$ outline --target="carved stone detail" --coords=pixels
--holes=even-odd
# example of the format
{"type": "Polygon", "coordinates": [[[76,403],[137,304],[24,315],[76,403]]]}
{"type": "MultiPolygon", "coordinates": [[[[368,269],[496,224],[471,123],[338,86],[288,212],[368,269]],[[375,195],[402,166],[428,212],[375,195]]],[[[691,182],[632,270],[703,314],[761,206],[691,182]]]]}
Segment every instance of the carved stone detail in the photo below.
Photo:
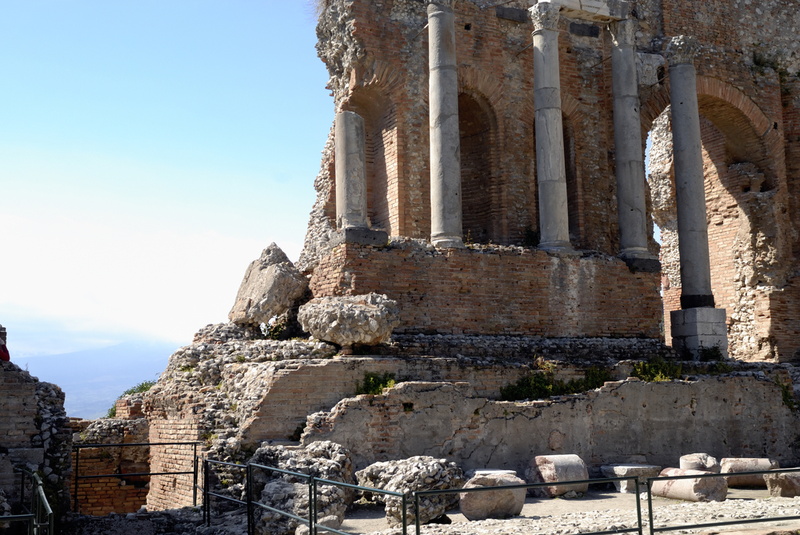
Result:
{"type": "Polygon", "coordinates": [[[529,9],[534,27],[535,31],[548,30],[556,30],[558,25],[560,8],[558,5],[547,2],[545,3],[537,3],[529,9]]]}
{"type": "Polygon", "coordinates": [[[668,62],[673,65],[693,63],[695,56],[701,47],[695,37],[682,35],[670,39],[665,52],[668,62]]]}

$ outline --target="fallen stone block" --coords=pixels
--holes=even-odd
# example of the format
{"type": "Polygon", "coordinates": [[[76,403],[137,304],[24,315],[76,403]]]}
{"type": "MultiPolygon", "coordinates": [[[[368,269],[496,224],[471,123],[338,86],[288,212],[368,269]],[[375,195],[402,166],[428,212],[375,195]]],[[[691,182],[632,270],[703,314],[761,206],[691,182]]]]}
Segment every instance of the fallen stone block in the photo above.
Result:
{"type": "MultiPolygon", "coordinates": [[[[742,472],[765,471],[779,468],[779,462],[766,458],[723,458],[721,461],[721,473],[725,474],[742,472]]],[[[728,476],[726,479],[729,487],[748,487],[763,488],[767,486],[763,475],[744,475],[742,476],[728,476]]]]}
{"type": "MultiPolygon", "coordinates": [[[[697,477],[699,478],[680,479],[661,481],[654,481],[651,486],[652,495],[666,498],[697,502],[718,501],[724,501],[727,496],[728,487],[724,477],[697,477]]],[[[712,472],[693,470],[683,470],[675,468],[667,468],[660,473],[659,477],[698,475],[707,475],[712,472]]]]}
{"type": "MultiPolygon", "coordinates": [[[[463,493],[459,494],[459,505],[461,513],[469,520],[482,520],[490,518],[507,518],[520,515],[525,502],[526,488],[495,490],[490,491],[463,493]]],[[[517,476],[513,471],[503,471],[481,470],[474,475],[462,488],[495,487],[518,485],[524,485],[525,481],[517,476]]]]}
{"type": "MultiPolygon", "coordinates": [[[[572,454],[548,455],[534,457],[525,473],[526,479],[529,483],[553,483],[569,481],[583,481],[589,479],[587,465],[578,455],[572,454]]],[[[531,495],[545,497],[553,497],[563,495],[569,492],[584,493],[588,491],[588,483],[578,483],[580,484],[544,486],[531,489],[531,495]]]]}
{"type": "Polygon", "coordinates": [[[717,459],[705,453],[694,453],[681,456],[679,463],[679,468],[683,470],[697,470],[718,473],[720,472],[720,465],[717,460],[717,459]]]}
{"type": "Polygon", "coordinates": [[[764,474],[763,477],[771,497],[782,497],[791,498],[800,496],[800,472],[789,472],[785,473],[764,474]]]}
{"type": "Polygon", "coordinates": [[[399,324],[399,309],[396,302],[383,295],[371,293],[363,295],[327,297],[315,298],[299,308],[298,319],[305,330],[318,339],[347,347],[354,344],[375,345],[388,341],[394,328],[399,324]]]}
{"type": "MultiPolygon", "coordinates": [[[[604,476],[609,478],[624,477],[639,477],[642,490],[646,489],[646,478],[658,476],[661,470],[661,466],[642,464],[615,464],[611,465],[605,465],[600,468],[604,476]]],[[[624,493],[637,493],[637,488],[635,480],[622,480],[613,482],[617,492],[624,493]]]]}

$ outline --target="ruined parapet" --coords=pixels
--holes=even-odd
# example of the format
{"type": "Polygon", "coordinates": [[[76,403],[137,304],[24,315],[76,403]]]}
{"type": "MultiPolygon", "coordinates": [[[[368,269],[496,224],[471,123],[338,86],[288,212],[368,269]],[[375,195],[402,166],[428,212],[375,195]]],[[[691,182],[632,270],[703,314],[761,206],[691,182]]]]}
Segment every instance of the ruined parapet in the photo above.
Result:
{"type": "Polygon", "coordinates": [[[0,412],[4,415],[0,420],[0,490],[4,490],[9,502],[16,503],[19,499],[19,476],[14,473],[14,467],[19,466],[41,474],[46,487],[51,505],[58,515],[64,514],[69,506],[69,493],[68,480],[71,469],[70,453],[71,435],[64,407],[64,393],[55,385],[40,381],[11,362],[0,362],[0,412]]]}

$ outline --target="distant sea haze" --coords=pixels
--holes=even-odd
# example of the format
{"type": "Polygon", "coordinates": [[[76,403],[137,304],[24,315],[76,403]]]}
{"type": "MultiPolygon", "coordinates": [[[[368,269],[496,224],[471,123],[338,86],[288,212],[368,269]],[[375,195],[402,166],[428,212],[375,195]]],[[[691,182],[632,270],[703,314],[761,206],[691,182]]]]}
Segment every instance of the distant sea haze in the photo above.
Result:
{"type": "Polygon", "coordinates": [[[58,385],[65,393],[65,407],[68,416],[90,419],[104,416],[122,392],[144,381],[155,381],[166,367],[169,357],[177,348],[176,344],[157,341],[137,341],[121,343],[107,347],[54,355],[22,357],[15,358],[12,347],[12,361],[41,380],[58,385]]]}

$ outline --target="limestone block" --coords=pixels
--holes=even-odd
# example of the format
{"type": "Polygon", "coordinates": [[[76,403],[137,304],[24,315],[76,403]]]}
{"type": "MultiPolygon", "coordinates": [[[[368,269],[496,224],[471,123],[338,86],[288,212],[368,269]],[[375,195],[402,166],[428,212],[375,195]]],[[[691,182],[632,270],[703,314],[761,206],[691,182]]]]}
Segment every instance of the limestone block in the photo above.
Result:
{"type": "MultiPolygon", "coordinates": [[[[459,498],[459,506],[462,514],[469,520],[481,520],[489,518],[506,518],[519,515],[525,503],[526,488],[512,489],[480,492],[460,493],[459,498]]],[[[512,471],[479,471],[465,484],[463,488],[496,487],[516,485],[524,485],[525,481],[520,478],[512,471]]]]}
{"type": "Polygon", "coordinates": [[[763,477],[769,491],[771,497],[781,497],[792,498],[800,496],[800,472],[790,472],[786,473],[763,474],[763,477]]]}
{"type": "Polygon", "coordinates": [[[720,466],[717,459],[705,453],[694,453],[681,456],[679,467],[683,470],[696,470],[716,473],[720,473],[720,466]]]}
{"type": "MultiPolygon", "coordinates": [[[[589,478],[587,466],[579,456],[574,454],[565,454],[563,455],[547,455],[534,457],[525,473],[526,479],[529,483],[553,483],[567,481],[583,481],[589,478]]],[[[582,493],[588,492],[588,482],[579,484],[546,486],[531,489],[533,495],[547,497],[559,496],[571,491],[582,493]]]]}
{"type": "MultiPolygon", "coordinates": [[[[779,468],[779,462],[766,458],[723,458],[721,461],[721,473],[725,474],[730,473],[760,471],[765,471],[779,468]]],[[[766,485],[763,475],[745,475],[741,476],[727,476],[727,484],[732,487],[749,487],[764,488],[766,485]]]]}
{"type": "MultiPolygon", "coordinates": [[[[726,500],[728,487],[724,477],[697,477],[699,478],[668,480],[664,481],[654,481],[651,486],[651,491],[654,496],[697,502],[722,501],[726,500]]],[[[673,468],[666,468],[658,476],[663,477],[687,475],[706,475],[710,472],[695,470],[684,470],[673,468]]]]}
{"type": "MultiPolygon", "coordinates": [[[[600,468],[603,474],[606,478],[627,477],[632,477],[636,476],[640,478],[640,485],[644,488],[646,478],[653,477],[657,477],[661,470],[661,466],[642,464],[614,464],[612,465],[605,465],[600,468]]],[[[636,482],[633,480],[613,481],[617,491],[623,493],[637,493],[636,482]]]]}
{"type": "Polygon", "coordinates": [[[300,273],[277,245],[273,243],[263,251],[261,256],[250,264],[241,283],[235,302],[228,316],[232,323],[259,325],[290,310],[305,293],[308,287],[307,279],[300,273]]]}
{"type": "Polygon", "coordinates": [[[343,346],[349,346],[353,344],[374,345],[388,341],[394,328],[399,324],[399,311],[396,302],[383,295],[371,293],[364,295],[315,298],[299,308],[298,318],[303,328],[316,338],[343,346]]]}
{"type": "MultiPolygon", "coordinates": [[[[410,496],[411,492],[425,490],[461,489],[464,483],[464,472],[453,462],[428,456],[416,456],[407,459],[374,463],[356,473],[358,485],[401,493],[410,496]]],[[[458,503],[458,493],[425,496],[419,499],[419,522],[424,524],[444,515],[447,510],[458,503]]],[[[383,495],[376,495],[376,498],[385,502],[386,518],[390,525],[399,525],[402,521],[402,501],[400,497],[383,495]]],[[[408,522],[415,522],[413,500],[408,499],[406,512],[408,522]]]]}

